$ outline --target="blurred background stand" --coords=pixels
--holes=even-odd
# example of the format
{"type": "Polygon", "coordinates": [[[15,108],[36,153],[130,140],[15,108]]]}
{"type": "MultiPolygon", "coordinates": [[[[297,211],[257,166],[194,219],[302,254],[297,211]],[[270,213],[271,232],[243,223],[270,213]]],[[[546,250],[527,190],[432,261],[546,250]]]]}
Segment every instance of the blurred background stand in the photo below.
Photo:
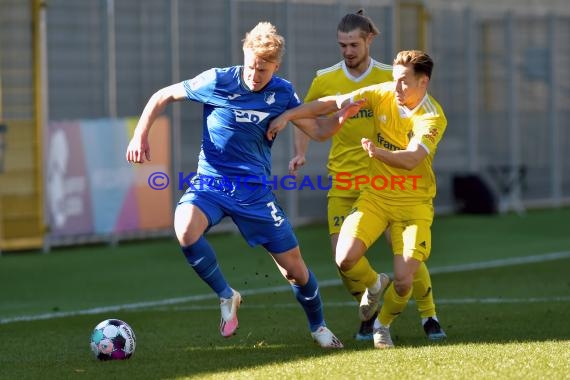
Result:
{"type": "MultiPolygon", "coordinates": [[[[5,137],[7,129],[6,125],[2,124],[0,124],[0,174],[2,174],[4,170],[5,142],[5,137]]],[[[0,241],[4,240],[3,239],[3,224],[1,216],[0,218],[0,241]]],[[[2,197],[0,195],[0,214],[3,209],[2,201],[2,197]]],[[[0,257],[2,254],[2,246],[0,243],[0,257]]]]}
{"type": "Polygon", "coordinates": [[[7,129],[7,126],[3,124],[0,124],[0,173],[3,173],[4,169],[5,145],[6,145],[5,141],[6,141],[5,137],[7,129]]]}

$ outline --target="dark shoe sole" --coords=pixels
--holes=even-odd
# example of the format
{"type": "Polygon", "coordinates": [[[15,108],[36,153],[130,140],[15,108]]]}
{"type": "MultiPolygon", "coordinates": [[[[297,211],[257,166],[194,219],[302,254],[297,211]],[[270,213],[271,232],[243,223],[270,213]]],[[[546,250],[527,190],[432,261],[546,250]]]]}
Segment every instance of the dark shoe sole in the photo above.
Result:
{"type": "Polygon", "coordinates": [[[355,340],[360,341],[372,341],[373,339],[373,335],[372,333],[366,334],[357,333],[356,335],[355,333],[355,340]]]}

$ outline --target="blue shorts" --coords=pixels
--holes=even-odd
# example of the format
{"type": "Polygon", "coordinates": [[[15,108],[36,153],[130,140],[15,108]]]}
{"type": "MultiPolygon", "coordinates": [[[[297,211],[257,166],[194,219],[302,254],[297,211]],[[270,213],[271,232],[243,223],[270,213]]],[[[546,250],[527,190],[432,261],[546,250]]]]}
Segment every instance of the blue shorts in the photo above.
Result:
{"type": "Polygon", "coordinates": [[[283,210],[279,205],[269,186],[262,184],[242,183],[244,182],[233,183],[227,180],[200,175],[196,175],[192,179],[188,188],[177,204],[189,203],[198,207],[207,216],[209,224],[208,229],[217,224],[226,216],[230,216],[242,235],[250,246],[261,245],[271,253],[282,253],[298,246],[298,242],[291,225],[283,210]]]}

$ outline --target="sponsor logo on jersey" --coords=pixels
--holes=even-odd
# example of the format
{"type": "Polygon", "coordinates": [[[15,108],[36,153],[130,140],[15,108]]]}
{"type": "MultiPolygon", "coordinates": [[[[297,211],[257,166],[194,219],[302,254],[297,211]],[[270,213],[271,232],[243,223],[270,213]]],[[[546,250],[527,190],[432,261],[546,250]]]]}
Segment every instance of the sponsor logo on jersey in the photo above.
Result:
{"type": "Polygon", "coordinates": [[[228,100],[233,100],[242,95],[240,94],[231,94],[227,96],[228,100]]]}
{"type": "Polygon", "coordinates": [[[370,109],[360,109],[357,114],[351,117],[351,119],[368,118],[372,118],[373,116],[373,111],[370,109]]]}
{"type": "Polygon", "coordinates": [[[250,110],[234,110],[235,117],[237,122],[249,122],[259,124],[265,120],[269,115],[269,113],[265,112],[250,110]]]}
{"type": "Polygon", "coordinates": [[[385,149],[388,150],[392,151],[403,150],[403,148],[397,146],[388,141],[379,133],[377,135],[377,141],[380,146],[385,149]]]}

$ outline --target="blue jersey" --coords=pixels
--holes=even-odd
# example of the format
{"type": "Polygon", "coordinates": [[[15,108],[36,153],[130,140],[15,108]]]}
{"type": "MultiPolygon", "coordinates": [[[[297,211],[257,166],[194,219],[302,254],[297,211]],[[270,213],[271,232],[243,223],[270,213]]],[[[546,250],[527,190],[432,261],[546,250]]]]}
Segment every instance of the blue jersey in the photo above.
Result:
{"type": "Polygon", "coordinates": [[[248,182],[260,182],[271,175],[271,150],[272,142],[267,139],[265,135],[271,120],[286,110],[297,106],[301,103],[290,82],[274,75],[263,91],[253,92],[246,87],[241,78],[242,65],[225,68],[215,68],[205,71],[194,78],[183,82],[188,99],[203,103],[203,134],[198,166],[198,174],[240,181],[249,177],[248,182]]]}

